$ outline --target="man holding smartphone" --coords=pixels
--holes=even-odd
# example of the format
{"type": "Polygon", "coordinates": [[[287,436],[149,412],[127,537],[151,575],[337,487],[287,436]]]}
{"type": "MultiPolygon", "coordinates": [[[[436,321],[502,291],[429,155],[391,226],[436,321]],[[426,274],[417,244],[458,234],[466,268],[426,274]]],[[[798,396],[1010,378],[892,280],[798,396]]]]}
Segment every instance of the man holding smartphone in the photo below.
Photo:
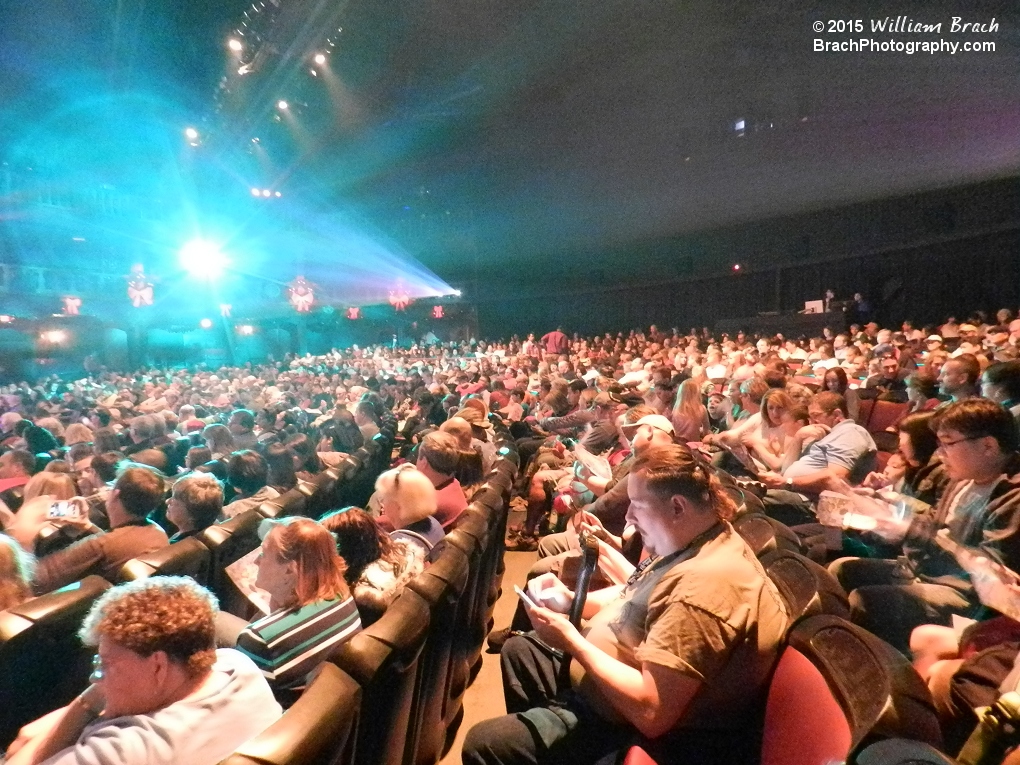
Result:
{"type": "Polygon", "coordinates": [[[565,616],[574,595],[551,573],[529,583],[534,602],[523,601],[535,632],[509,638],[501,655],[507,715],[480,723],[468,732],[462,759],[468,765],[522,763],[591,763],[626,745],[636,733],[668,743],[672,756],[691,764],[734,761],[757,746],[750,731],[789,620],[782,599],[749,548],[728,522],[735,508],[718,483],[684,445],[655,447],[636,457],[629,481],[630,506],[626,520],[637,527],[650,554],[625,584],[589,593],[585,606],[586,628],[579,632],[565,616]]]}
{"type": "MultiPolygon", "coordinates": [[[[158,507],[163,499],[164,490],[162,478],[151,470],[139,467],[126,469],[117,480],[107,499],[107,510],[111,525],[111,531],[97,533],[80,540],[67,548],[43,557],[39,560],[32,587],[37,594],[43,594],[81,579],[91,574],[97,574],[110,581],[115,581],[120,569],[128,560],[168,545],[167,535],[159,526],[148,520],[148,515],[158,507]]],[[[86,515],[82,523],[88,522],[86,515]]]]}

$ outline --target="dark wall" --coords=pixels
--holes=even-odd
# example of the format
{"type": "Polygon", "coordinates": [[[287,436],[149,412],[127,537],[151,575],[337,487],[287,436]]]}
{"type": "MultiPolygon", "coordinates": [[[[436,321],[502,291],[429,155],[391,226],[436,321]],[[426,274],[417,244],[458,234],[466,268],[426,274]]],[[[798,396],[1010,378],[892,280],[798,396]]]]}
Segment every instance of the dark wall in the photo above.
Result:
{"type": "Polygon", "coordinates": [[[947,315],[1020,306],[1020,186],[1014,179],[749,225],[635,247],[630,254],[615,252],[613,265],[595,267],[596,260],[577,257],[554,259],[534,272],[545,278],[525,280],[519,274],[477,285],[481,336],[494,337],[530,331],[545,331],[559,323],[572,332],[616,331],[655,323],[669,327],[711,326],[719,319],[752,316],[765,311],[795,311],[807,300],[821,299],[827,287],[844,299],[859,291],[866,295],[881,322],[898,322],[908,318],[924,323],[944,320],[947,315]],[[693,247],[701,254],[693,261],[687,254],[693,247]],[[491,288],[503,280],[502,290],[491,288]],[[505,281],[520,280],[508,288],[505,281]]]}

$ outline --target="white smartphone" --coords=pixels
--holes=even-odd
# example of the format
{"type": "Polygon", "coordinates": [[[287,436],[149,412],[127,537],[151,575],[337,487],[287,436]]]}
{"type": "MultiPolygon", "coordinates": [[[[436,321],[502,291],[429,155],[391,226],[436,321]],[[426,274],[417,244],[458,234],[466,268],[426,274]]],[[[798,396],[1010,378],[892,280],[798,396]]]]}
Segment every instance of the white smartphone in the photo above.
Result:
{"type": "Polygon", "coordinates": [[[514,584],[514,589],[519,598],[525,602],[525,604],[533,608],[537,608],[538,606],[530,596],[523,590],[518,586],[514,584]]]}
{"type": "Polygon", "coordinates": [[[78,518],[80,514],[78,506],[70,501],[56,501],[51,504],[47,514],[49,518],[53,519],[64,518],[78,518]]]}

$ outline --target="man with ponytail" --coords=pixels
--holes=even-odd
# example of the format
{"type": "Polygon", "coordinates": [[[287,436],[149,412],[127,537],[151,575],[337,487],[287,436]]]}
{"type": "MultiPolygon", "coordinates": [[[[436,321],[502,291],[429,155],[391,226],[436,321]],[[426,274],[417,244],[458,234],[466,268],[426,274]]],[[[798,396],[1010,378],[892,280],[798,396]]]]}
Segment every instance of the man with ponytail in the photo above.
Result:
{"type": "Polygon", "coordinates": [[[507,715],[477,724],[468,734],[464,747],[464,763],[592,763],[627,745],[637,731],[686,763],[735,762],[757,745],[750,735],[789,619],[780,596],[751,551],[729,523],[735,508],[711,472],[683,445],[656,446],[637,456],[629,476],[627,522],[636,526],[650,555],[635,569],[626,584],[589,593],[583,612],[588,624],[580,631],[566,618],[574,595],[551,573],[533,579],[528,588],[537,605],[525,604],[535,632],[508,639],[501,656],[507,715]],[[569,662],[569,683],[561,669],[569,662]]]}

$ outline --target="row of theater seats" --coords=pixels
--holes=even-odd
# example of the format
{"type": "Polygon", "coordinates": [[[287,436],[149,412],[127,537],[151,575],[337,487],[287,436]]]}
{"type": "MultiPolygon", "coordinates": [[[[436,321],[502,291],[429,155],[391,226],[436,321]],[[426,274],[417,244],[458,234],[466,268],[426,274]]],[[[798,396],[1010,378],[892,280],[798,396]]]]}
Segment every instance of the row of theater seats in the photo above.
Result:
{"type": "Polygon", "coordinates": [[[499,457],[454,529],[446,537],[439,558],[409,584],[378,620],[345,644],[278,723],[239,749],[224,765],[299,765],[306,763],[369,765],[434,765],[454,735],[462,717],[464,694],[479,666],[484,638],[490,627],[502,573],[502,558],[509,494],[519,464],[513,441],[499,422],[495,420],[499,457]]]}
{"type": "MultiPolygon", "coordinates": [[[[368,765],[430,765],[438,760],[462,719],[464,694],[481,663],[481,650],[499,592],[509,492],[518,468],[516,449],[508,433],[495,419],[499,457],[432,565],[409,584],[380,619],[350,641],[319,673],[283,718],[228,758],[229,765],[325,763],[368,765]]],[[[99,577],[90,578],[0,615],[0,668],[8,669],[0,677],[0,749],[12,739],[19,726],[68,700],[84,686],[91,668],[91,655],[73,637],[91,603],[110,585],[99,577]]],[[[221,561],[242,555],[240,539],[254,531],[263,514],[252,511],[256,525],[240,516],[212,531],[223,535],[217,551],[206,546],[207,559],[196,546],[205,547],[201,540],[184,540],[194,552],[179,557],[131,561],[127,578],[170,573],[201,573],[204,558],[210,586],[217,587],[215,556],[218,550],[221,561]],[[170,571],[166,560],[191,561],[170,571]]],[[[279,498],[279,516],[292,510],[285,497],[279,498]]]]}
{"type": "MultiPolygon", "coordinates": [[[[119,583],[157,575],[187,575],[211,589],[219,599],[222,609],[249,619],[255,610],[226,573],[226,567],[259,546],[258,527],[264,518],[297,515],[316,517],[335,507],[366,502],[378,473],[387,465],[395,440],[396,420],[392,417],[385,421],[379,434],[335,468],[326,471],[269,502],[209,528],[192,537],[125,563],[116,579],[119,583]]],[[[91,672],[92,652],[84,649],[75,634],[93,601],[111,584],[95,575],[53,593],[35,598],[7,611],[0,611],[0,751],[7,747],[21,725],[67,702],[84,687],[91,672]]]]}
{"type": "MultiPolygon", "coordinates": [[[[780,657],[769,686],[762,729],[760,765],[819,765],[857,762],[858,755],[874,742],[902,737],[938,748],[942,737],[928,688],[905,657],[876,636],[849,622],[848,596],[827,569],[806,557],[796,534],[781,523],[765,516],[759,499],[733,486],[726,488],[738,502],[739,512],[732,525],[751,547],[785,602],[791,621],[780,657]]],[[[666,765],[683,762],[678,753],[656,741],[636,741],[625,754],[624,765],[666,765]]]]}

